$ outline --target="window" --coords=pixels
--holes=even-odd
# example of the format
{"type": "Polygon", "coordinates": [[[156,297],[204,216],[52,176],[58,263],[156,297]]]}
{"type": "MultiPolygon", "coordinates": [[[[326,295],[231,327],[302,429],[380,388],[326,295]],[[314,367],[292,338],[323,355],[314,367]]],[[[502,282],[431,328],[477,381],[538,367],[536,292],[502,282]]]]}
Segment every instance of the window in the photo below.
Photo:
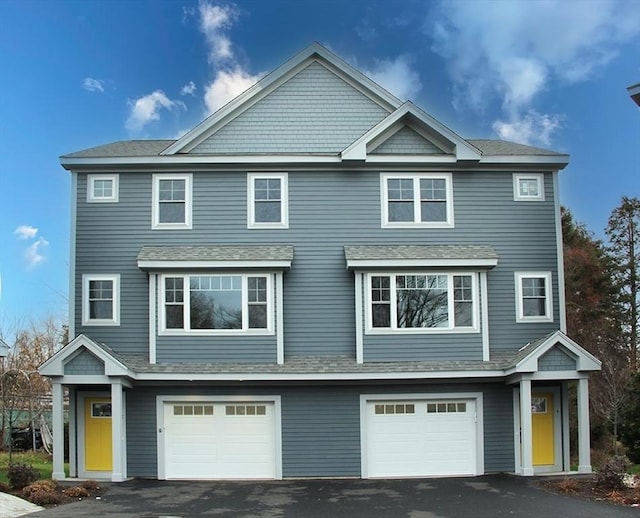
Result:
{"type": "Polygon", "coordinates": [[[517,322],[549,322],[553,321],[551,288],[551,272],[515,272],[516,294],[516,318],[517,322]]]}
{"type": "Polygon", "coordinates": [[[91,416],[94,418],[107,418],[112,417],[112,403],[95,402],[91,402],[91,416]]]}
{"type": "Polygon", "coordinates": [[[118,202],[118,175],[88,175],[87,196],[87,202],[93,203],[108,202],[118,202]]]}
{"type": "Polygon", "coordinates": [[[119,325],[119,275],[83,275],[83,325],[119,325]]]}
{"type": "Polygon", "coordinates": [[[450,173],[426,174],[381,173],[382,227],[408,227],[415,226],[439,228],[453,227],[453,214],[452,177],[450,173]]]}
{"type": "Polygon", "coordinates": [[[513,174],[514,201],[544,201],[544,178],[543,174],[513,174]]]}
{"type": "Polygon", "coordinates": [[[163,307],[161,327],[164,334],[179,334],[185,332],[201,334],[232,334],[246,332],[257,334],[272,333],[273,303],[271,293],[271,275],[209,274],[197,275],[167,275],[162,277],[161,294],[163,307]]]}
{"type": "Polygon", "coordinates": [[[248,175],[248,228],[288,228],[288,196],[287,173],[272,174],[257,173],[248,175]]]}
{"type": "Polygon", "coordinates": [[[375,415],[385,415],[408,414],[415,414],[415,404],[399,403],[386,403],[384,404],[375,404],[374,411],[375,415]]]}
{"type": "Polygon", "coordinates": [[[192,225],[192,174],[172,175],[157,174],[153,176],[153,195],[152,224],[152,229],[190,229],[192,225]]]}
{"type": "Polygon", "coordinates": [[[427,403],[427,413],[464,413],[468,410],[465,402],[440,402],[436,403],[427,403]]]}
{"type": "Polygon", "coordinates": [[[385,330],[419,332],[450,330],[476,330],[477,321],[476,282],[476,274],[453,274],[445,273],[421,274],[369,274],[369,332],[380,332],[385,330]]]}

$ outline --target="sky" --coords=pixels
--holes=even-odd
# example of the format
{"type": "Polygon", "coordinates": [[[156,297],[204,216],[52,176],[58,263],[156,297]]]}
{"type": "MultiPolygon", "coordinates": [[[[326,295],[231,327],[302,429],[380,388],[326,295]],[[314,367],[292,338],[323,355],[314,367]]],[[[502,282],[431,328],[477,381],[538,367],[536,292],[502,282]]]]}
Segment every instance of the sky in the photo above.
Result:
{"type": "Polygon", "coordinates": [[[178,138],[236,95],[312,43],[318,41],[403,100],[410,100],[465,138],[500,138],[571,154],[570,165],[560,173],[561,202],[598,237],[603,238],[608,217],[623,195],[640,196],[640,109],[630,100],[626,88],[640,82],[640,0],[239,0],[231,3],[214,0],[107,0],[0,0],[0,337],[49,316],[64,322],[68,312],[70,205],[70,174],[59,165],[59,155],[119,140],[178,138]]]}

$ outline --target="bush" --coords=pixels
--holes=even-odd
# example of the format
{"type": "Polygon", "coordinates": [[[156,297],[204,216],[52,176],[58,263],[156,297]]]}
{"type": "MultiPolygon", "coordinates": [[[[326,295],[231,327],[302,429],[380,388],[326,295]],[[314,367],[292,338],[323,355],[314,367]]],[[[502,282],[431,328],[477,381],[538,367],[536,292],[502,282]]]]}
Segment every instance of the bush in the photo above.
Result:
{"type": "Polygon", "coordinates": [[[11,487],[14,489],[21,489],[30,484],[38,480],[40,475],[38,471],[31,466],[24,464],[11,464],[7,469],[7,478],[11,487]]]}
{"type": "Polygon", "coordinates": [[[618,491],[625,490],[624,477],[629,466],[627,459],[624,457],[617,456],[608,460],[596,474],[594,481],[596,489],[604,491],[618,491]]]}
{"type": "Polygon", "coordinates": [[[45,480],[36,482],[25,487],[22,491],[22,496],[29,501],[37,505],[52,505],[59,504],[61,501],[58,484],[52,480],[45,480]]]}
{"type": "Polygon", "coordinates": [[[71,498],[83,498],[89,496],[89,494],[86,488],[80,486],[71,487],[63,490],[64,495],[71,498]]]}

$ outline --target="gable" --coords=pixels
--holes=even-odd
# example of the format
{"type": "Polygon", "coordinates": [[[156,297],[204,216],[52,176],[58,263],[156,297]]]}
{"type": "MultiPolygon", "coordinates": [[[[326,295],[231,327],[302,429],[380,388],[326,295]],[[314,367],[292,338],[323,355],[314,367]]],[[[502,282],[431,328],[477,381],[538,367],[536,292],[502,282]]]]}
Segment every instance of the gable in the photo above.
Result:
{"type": "Polygon", "coordinates": [[[81,347],[76,355],[64,364],[64,375],[102,375],[105,373],[104,362],[98,358],[84,347],[81,347]]]}
{"type": "Polygon", "coordinates": [[[403,126],[402,128],[379,145],[367,151],[372,154],[421,154],[425,155],[442,154],[445,152],[436,145],[418,134],[415,130],[408,126],[403,126]]]}
{"type": "Polygon", "coordinates": [[[254,153],[259,154],[282,153],[338,153],[387,116],[388,111],[331,71],[318,61],[312,61],[309,65],[239,115],[195,147],[190,154],[241,154],[254,153]]]}
{"type": "Polygon", "coordinates": [[[538,360],[538,371],[567,371],[576,369],[576,362],[575,358],[571,356],[565,348],[559,345],[556,345],[541,356],[538,360]]]}

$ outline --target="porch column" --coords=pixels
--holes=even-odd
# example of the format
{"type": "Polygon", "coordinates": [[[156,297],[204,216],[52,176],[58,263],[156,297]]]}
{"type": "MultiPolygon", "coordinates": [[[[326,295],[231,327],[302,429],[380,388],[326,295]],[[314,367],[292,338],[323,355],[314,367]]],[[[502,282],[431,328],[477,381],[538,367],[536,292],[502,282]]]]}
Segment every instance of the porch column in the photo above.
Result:
{"type": "Polygon", "coordinates": [[[111,480],[114,482],[120,482],[125,480],[123,465],[123,443],[124,439],[123,432],[123,387],[119,379],[111,384],[111,400],[112,410],[111,414],[112,424],[112,476],[111,480]]]}
{"type": "Polygon", "coordinates": [[[534,473],[532,459],[532,439],[531,388],[531,380],[527,379],[520,380],[520,432],[522,453],[521,458],[521,467],[522,475],[531,477],[534,473]]]}
{"type": "Polygon", "coordinates": [[[52,424],[53,428],[52,432],[53,436],[53,466],[52,479],[57,480],[65,480],[64,463],[64,392],[62,383],[54,381],[52,383],[52,424]]]}
{"type": "Polygon", "coordinates": [[[68,422],[69,432],[68,436],[69,446],[69,473],[70,477],[74,478],[78,476],[77,463],[77,423],[78,415],[76,395],[76,388],[68,387],[68,422]]]}
{"type": "Polygon", "coordinates": [[[578,448],[579,458],[578,473],[592,473],[592,468],[590,462],[590,430],[589,407],[588,378],[582,378],[578,380],[577,400],[578,434],[578,448]]]}

